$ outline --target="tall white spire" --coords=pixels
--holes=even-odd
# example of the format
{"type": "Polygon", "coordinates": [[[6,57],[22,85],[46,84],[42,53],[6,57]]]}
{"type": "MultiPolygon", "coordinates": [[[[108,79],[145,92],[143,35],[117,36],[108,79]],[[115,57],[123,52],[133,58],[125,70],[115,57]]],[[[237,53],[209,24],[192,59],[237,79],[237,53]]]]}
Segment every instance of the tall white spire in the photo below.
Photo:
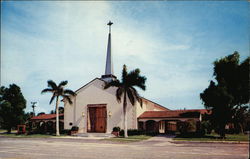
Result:
{"type": "Polygon", "coordinates": [[[106,25],[109,25],[108,43],[107,48],[106,64],[105,71],[105,75],[102,75],[102,79],[108,82],[112,81],[113,80],[117,78],[113,75],[113,64],[111,50],[111,25],[113,24],[110,20],[109,23],[106,25]]]}

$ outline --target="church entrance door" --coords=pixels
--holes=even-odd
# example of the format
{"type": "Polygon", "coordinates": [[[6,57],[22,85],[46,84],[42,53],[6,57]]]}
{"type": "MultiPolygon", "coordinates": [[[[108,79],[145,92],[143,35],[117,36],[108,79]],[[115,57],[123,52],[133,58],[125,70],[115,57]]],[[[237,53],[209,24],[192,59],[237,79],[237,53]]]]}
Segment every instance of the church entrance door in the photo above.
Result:
{"type": "Polygon", "coordinates": [[[90,106],[92,107],[88,107],[88,132],[100,132],[105,133],[106,131],[107,115],[106,106],[90,106]]]}

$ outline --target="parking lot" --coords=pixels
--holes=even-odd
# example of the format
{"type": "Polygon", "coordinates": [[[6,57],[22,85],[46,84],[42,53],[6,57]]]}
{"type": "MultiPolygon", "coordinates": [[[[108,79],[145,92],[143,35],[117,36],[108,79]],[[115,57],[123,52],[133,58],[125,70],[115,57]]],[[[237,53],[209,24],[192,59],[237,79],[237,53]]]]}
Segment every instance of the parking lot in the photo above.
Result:
{"type": "Polygon", "coordinates": [[[58,158],[63,159],[72,158],[95,159],[104,159],[108,158],[121,159],[223,159],[247,159],[249,154],[248,144],[246,143],[237,144],[233,143],[205,143],[183,142],[174,142],[170,139],[165,137],[154,137],[145,141],[129,143],[120,143],[102,140],[83,138],[80,139],[76,138],[12,138],[0,136],[0,158],[32,159],[49,158],[58,158]]]}

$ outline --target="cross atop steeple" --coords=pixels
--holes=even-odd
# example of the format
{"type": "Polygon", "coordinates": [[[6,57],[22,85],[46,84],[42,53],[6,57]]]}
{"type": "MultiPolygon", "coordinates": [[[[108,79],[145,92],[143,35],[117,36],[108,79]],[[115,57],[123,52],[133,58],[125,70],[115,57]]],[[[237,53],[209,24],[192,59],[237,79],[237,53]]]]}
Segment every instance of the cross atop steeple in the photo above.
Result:
{"type": "Polygon", "coordinates": [[[110,21],[108,21],[110,22],[106,24],[109,25],[109,32],[111,35],[111,25],[114,23],[110,21]]]}
{"type": "Polygon", "coordinates": [[[116,76],[113,75],[113,63],[111,53],[111,25],[114,24],[110,21],[106,24],[109,25],[109,33],[108,38],[107,53],[106,60],[105,75],[102,75],[102,79],[108,82],[112,81],[112,80],[116,79],[116,76]]]}

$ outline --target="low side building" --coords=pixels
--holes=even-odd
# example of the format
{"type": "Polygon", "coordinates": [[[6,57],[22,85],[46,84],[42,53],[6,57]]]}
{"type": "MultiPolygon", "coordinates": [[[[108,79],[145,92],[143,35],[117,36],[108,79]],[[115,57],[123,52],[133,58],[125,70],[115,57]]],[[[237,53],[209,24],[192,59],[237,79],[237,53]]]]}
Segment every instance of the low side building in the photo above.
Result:
{"type": "MultiPolygon", "coordinates": [[[[31,131],[41,133],[55,133],[56,125],[56,114],[43,114],[41,115],[32,117],[30,120],[30,122],[29,126],[31,129],[31,131]]],[[[59,114],[59,125],[60,131],[64,129],[64,114],[59,114]]]]}
{"type": "Polygon", "coordinates": [[[139,130],[143,130],[151,132],[166,133],[170,133],[178,131],[182,131],[182,127],[184,130],[185,123],[191,131],[196,131],[200,129],[200,124],[202,120],[202,115],[209,112],[205,109],[191,109],[189,110],[177,110],[157,111],[146,111],[139,116],[138,119],[138,128],[139,130]]]}

